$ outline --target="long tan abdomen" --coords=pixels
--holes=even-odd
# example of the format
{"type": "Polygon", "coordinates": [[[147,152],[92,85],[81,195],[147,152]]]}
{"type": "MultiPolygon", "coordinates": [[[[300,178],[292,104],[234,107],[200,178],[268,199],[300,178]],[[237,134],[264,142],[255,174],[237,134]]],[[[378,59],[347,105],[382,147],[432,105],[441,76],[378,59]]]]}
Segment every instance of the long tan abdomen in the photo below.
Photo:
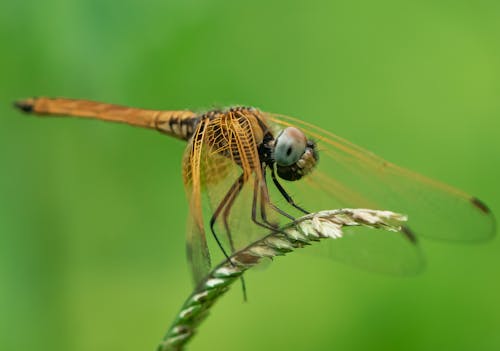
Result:
{"type": "Polygon", "coordinates": [[[19,101],[15,103],[16,107],[27,113],[31,113],[43,116],[67,116],[96,119],[129,124],[129,125],[158,130],[158,131],[183,140],[188,140],[191,136],[199,119],[196,113],[187,110],[171,111],[151,110],[126,107],[117,105],[77,99],[55,98],[49,98],[41,97],[39,98],[31,98],[19,101]]]}

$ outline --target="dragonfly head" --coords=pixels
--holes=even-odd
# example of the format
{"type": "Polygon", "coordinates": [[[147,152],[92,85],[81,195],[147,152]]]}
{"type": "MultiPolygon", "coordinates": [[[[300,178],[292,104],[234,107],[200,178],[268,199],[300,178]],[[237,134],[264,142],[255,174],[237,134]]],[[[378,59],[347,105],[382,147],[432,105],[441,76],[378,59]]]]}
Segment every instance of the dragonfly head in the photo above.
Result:
{"type": "Polygon", "coordinates": [[[315,166],[318,160],[318,155],[315,143],[307,139],[303,132],[297,128],[293,127],[287,127],[279,133],[274,142],[273,157],[277,167],[277,172],[280,178],[291,181],[297,180],[310,173],[315,166]]]}

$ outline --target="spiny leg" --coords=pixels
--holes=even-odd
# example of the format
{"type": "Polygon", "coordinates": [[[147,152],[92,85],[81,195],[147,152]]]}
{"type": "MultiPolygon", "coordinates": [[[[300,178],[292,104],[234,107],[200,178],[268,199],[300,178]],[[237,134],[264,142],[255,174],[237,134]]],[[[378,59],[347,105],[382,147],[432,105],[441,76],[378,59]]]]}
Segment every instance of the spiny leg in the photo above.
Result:
{"type": "MultiPolygon", "coordinates": [[[[235,248],[230,229],[228,223],[228,217],[233,204],[237,196],[241,191],[243,187],[244,183],[244,178],[242,173],[232,185],[220,203],[212,216],[210,221],[210,225],[211,231],[225,256],[230,263],[234,266],[233,262],[232,262],[223,248],[215,232],[214,227],[216,221],[222,211],[222,217],[225,230],[227,235],[231,250],[231,252],[235,252],[235,248]]],[[[244,301],[247,301],[246,284],[243,276],[241,276],[240,279],[242,285],[243,295],[244,301]]]]}
{"type": "MultiPolygon", "coordinates": [[[[215,222],[221,213],[223,209],[227,206],[228,203],[231,203],[235,200],[231,201],[231,200],[235,191],[239,192],[244,182],[242,173],[237,179],[231,186],[230,188],[215,210],[210,220],[210,226],[211,232],[217,243],[219,247],[228,261],[233,265],[228,254],[226,252],[214,229],[215,222]]],[[[234,251],[234,248],[231,236],[228,234],[231,247],[232,251],[234,251]]]]}
{"type": "Polygon", "coordinates": [[[276,227],[268,223],[258,221],[257,216],[257,205],[259,194],[260,194],[259,189],[260,185],[258,181],[258,180],[257,176],[254,181],[254,185],[252,202],[252,206],[251,217],[253,222],[258,225],[264,228],[272,230],[274,232],[276,231],[276,227]]]}
{"type": "Polygon", "coordinates": [[[232,251],[234,251],[234,243],[228,229],[227,222],[227,217],[232,206],[237,196],[241,190],[244,184],[244,176],[242,173],[232,185],[218,206],[211,218],[210,223],[210,227],[213,234],[215,235],[214,225],[217,219],[223,210],[223,219],[225,228],[228,232],[228,240],[232,251]]]}
{"type": "Polygon", "coordinates": [[[271,202],[268,190],[266,174],[266,167],[264,164],[262,171],[262,176],[264,183],[265,187],[261,187],[261,216],[264,222],[268,223],[265,207],[266,204],[270,206],[273,210],[293,221],[295,221],[295,218],[286,212],[275,205],[275,204],[271,202]]]}
{"type": "Polygon", "coordinates": [[[310,212],[304,209],[295,203],[292,197],[290,196],[279,182],[277,178],[273,167],[271,165],[271,174],[273,182],[279,191],[289,204],[298,210],[304,213],[305,214],[310,214],[310,212]]]}
{"type": "MultiPolygon", "coordinates": [[[[235,248],[230,227],[228,221],[230,212],[237,197],[242,189],[244,184],[243,175],[238,178],[238,186],[234,189],[229,190],[233,190],[231,196],[229,200],[226,204],[223,211],[222,215],[222,219],[223,223],[230,245],[232,252],[234,252],[235,248]]],[[[245,281],[243,276],[241,276],[240,279],[242,285],[243,295],[244,301],[247,301],[247,297],[246,286],[245,281]]]]}
{"type": "MultiPolygon", "coordinates": [[[[259,181],[257,177],[255,177],[254,184],[253,196],[252,205],[252,221],[256,224],[262,227],[270,230],[274,233],[278,232],[286,235],[286,233],[279,229],[278,225],[274,225],[268,221],[265,212],[265,208],[263,213],[262,211],[263,207],[268,201],[265,203],[261,202],[264,201],[261,199],[260,207],[261,213],[262,223],[257,218],[257,204],[259,201],[259,194],[262,198],[262,191],[259,191],[260,186],[259,181]]],[[[264,186],[266,186],[265,184],[264,182],[264,186]]]]}

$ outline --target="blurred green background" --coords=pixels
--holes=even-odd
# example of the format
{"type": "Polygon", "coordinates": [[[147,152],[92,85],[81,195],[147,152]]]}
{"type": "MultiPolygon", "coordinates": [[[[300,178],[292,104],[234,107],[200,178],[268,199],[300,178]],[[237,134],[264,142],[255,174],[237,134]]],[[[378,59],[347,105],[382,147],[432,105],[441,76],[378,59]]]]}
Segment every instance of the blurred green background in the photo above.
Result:
{"type": "MultiPolygon", "coordinates": [[[[82,1],[3,1],[0,5],[0,121],[0,350],[153,350],[192,288],[183,250],[186,206],[179,167],[184,144],[150,131],[92,121],[61,119],[43,120],[22,115],[11,107],[12,100],[32,96],[60,96],[84,98],[148,108],[178,109],[247,104],[266,110],[297,116],[347,138],[395,162],[473,193],[500,214],[500,1],[274,1],[82,1]]],[[[248,273],[249,302],[243,304],[240,289],[234,289],[217,304],[188,349],[193,350],[432,350],[500,350],[500,241],[494,240],[482,245],[459,245],[423,241],[428,263],[425,274],[409,278],[384,277],[305,255],[293,255],[275,261],[267,270],[248,273]]]]}

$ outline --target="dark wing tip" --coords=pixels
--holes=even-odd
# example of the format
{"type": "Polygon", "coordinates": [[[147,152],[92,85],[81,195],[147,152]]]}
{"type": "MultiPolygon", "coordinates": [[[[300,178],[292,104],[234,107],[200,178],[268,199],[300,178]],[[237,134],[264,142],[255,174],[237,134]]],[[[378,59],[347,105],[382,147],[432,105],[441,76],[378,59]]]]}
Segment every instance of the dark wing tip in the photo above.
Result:
{"type": "Polygon", "coordinates": [[[488,206],[483,202],[477,198],[472,196],[469,200],[471,204],[475,207],[485,215],[489,217],[492,223],[492,227],[490,232],[490,236],[488,238],[494,237],[497,231],[497,223],[494,215],[488,206]]]}
{"type": "Polygon", "coordinates": [[[34,103],[34,99],[30,98],[29,99],[25,99],[16,101],[13,103],[14,107],[15,107],[22,111],[26,113],[32,113],[33,111],[34,103]]]}
{"type": "Polygon", "coordinates": [[[417,238],[414,232],[407,226],[402,226],[401,229],[401,231],[409,241],[413,244],[417,244],[418,242],[417,238]]]}
{"type": "Polygon", "coordinates": [[[483,202],[477,198],[475,197],[471,197],[470,200],[471,203],[477,208],[484,213],[489,215],[492,214],[492,213],[488,206],[483,202]]]}

